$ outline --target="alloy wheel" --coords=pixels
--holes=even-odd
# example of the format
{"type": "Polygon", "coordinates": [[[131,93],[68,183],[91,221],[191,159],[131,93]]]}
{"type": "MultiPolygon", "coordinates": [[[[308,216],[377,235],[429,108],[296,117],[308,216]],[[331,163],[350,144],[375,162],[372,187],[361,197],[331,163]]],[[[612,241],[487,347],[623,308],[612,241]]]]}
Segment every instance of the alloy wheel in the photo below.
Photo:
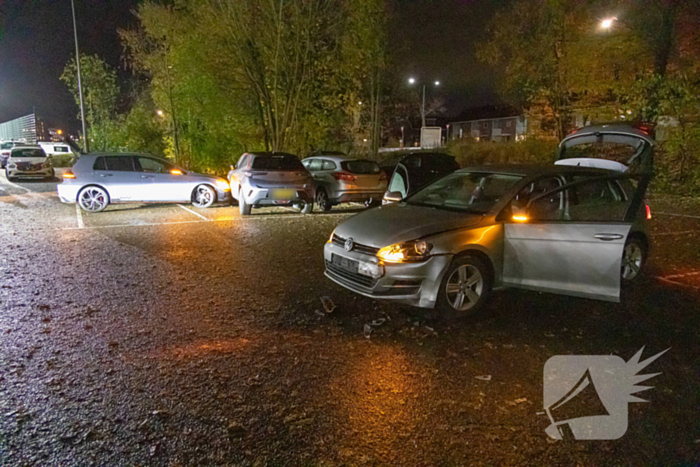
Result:
{"type": "Polygon", "coordinates": [[[203,185],[196,188],[195,193],[194,200],[194,204],[200,207],[208,207],[213,203],[213,199],[214,195],[212,191],[209,187],[203,185]]]}
{"type": "Polygon", "coordinates": [[[452,308],[458,311],[468,311],[478,303],[482,295],[484,288],[484,279],[479,269],[470,264],[463,264],[453,271],[447,282],[445,291],[448,302],[452,308]]]}
{"type": "Polygon", "coordinates": [[[103,210],[108,205],[108,198],[106,193],[101,189],[97,187],[89,187],[81,191],[79,198],[80,207],[84,210],[90,212],[98,212],[103,210]]]}
{"type": "Polygon", "coordinates": [[[630,243],[625,246],[622,261],[622,278],[629,281],[634,280],[639,274],[641,269],[643,258],[643,252],[641,247],[636,243],[630,243]]]}

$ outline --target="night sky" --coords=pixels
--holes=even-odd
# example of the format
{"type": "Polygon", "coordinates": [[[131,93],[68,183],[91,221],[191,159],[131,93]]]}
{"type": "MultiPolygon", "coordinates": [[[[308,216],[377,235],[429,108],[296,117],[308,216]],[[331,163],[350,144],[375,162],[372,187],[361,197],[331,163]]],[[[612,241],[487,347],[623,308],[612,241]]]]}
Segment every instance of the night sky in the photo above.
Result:
{"type": "MultiPolygon", "coordinates": [[[[413,76],[431,82],[438,79],[443,83],[440,91],[448,97],[448,111],[454,115],[466,107],[493,103],[497,101],[492,84],[495,78],[491,72],[474,59],[475,45],[484,37],[486,24],[498,5],[503,4],[505,0],[397,0],[397,8],[391,24],[391,45],[399,75],[413,76]]],[[[30,113],[34,110],[51,126],[76,130],[80,124],[77,118],[78,108],[66,87],[59,79],[66,62],[75,55],[70,0],[0,0],[0,123],[30,113]]],[[[122,49],[116,32],[118,28],[132,27],[136,22],[132,12],[139,0],[75,0],[81,53],[99,55],[118,70],[122,79],[128,76],[121,62],[122,49]]]]}

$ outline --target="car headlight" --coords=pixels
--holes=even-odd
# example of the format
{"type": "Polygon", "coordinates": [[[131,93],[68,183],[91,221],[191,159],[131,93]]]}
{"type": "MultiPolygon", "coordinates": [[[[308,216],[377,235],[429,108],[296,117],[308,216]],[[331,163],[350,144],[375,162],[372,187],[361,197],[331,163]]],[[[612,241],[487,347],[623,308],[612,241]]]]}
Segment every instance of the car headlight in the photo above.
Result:
{"type": "Polygon", "coordinates": [[[392,262],[396,263],[422,261],[428,258],[433,245],[425,241],[413,241],[389,246],[380,249],[377,254],[379,258],[387,262],[392,262]]]}
{"type": "Polygon", "coordinates": [[[328,243],[332,243],[333,238],[335,234],[335,229],[334,229],[331,234],[327,242],[328,243]]]}
{"type": "Polygon", "coordinates": [[[10,164],[9,163],[8,168],[13,169],[17,168],[16,167],[16,165],[14,164],[10,164]]]}
{"type": "Polygon", "coordinates": [[[216,183],[217,188],[224,191],[230,191],[230,186],[229,184],[226,180],[222,179],[217,179],[215,183],[216,183]]]}

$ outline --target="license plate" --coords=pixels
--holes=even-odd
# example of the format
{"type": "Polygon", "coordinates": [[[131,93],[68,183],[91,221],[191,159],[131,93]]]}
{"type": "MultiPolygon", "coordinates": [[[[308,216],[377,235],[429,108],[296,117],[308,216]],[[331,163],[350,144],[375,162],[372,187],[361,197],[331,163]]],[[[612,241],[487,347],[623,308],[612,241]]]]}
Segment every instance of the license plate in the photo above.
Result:
{"type": "Polygon", "coordinates": [[[350,272],[358,273],[359,262],[351,259],[347,258],[334,254],[332,254],[332,263],[337,266],[341,268],[350,272]]]}
{"type": "Polygon", "coordinates": [[[293,199],[297,198],[297,194],[295,190],[291,189],[271,189],[269,192],[269,197],[273,199],[282,200],[286,200],[293,199]]]}

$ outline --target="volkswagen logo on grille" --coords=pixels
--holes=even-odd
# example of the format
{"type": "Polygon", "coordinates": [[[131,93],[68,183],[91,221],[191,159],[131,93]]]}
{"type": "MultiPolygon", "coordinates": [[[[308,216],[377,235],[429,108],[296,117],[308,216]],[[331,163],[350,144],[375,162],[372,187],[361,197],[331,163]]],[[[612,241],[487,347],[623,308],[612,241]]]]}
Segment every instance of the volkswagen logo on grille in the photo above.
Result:
{"type": "Polygon", "coordinates": [[[354,242],[352,238],[350,236],[345,242],[344,247],[346,251],[351,251],[354,247],[354,242]]]}

